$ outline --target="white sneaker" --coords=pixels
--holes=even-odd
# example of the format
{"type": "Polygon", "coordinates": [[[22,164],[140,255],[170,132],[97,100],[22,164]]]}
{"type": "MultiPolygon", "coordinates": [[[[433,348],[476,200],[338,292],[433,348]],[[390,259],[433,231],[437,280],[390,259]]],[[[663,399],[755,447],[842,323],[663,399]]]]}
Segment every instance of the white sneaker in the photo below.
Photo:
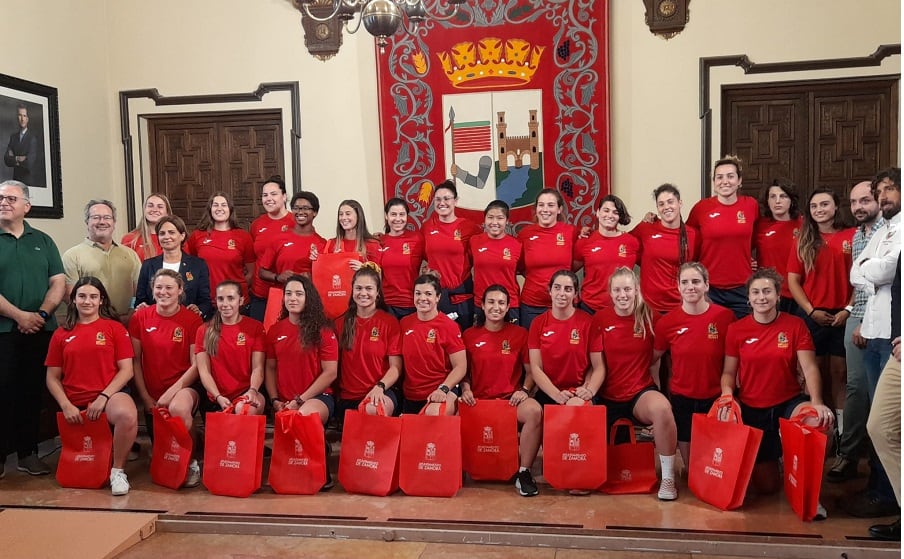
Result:
{"type": "Polygon", "coordinates": [[[199,465],[197,461],[193,459],[190,464],[188,470],[188,474],[185,482],[182,487],[190,488],[197,487],[201,482],[201,470],[199,465]]]}
{"type": "Polygon", "coordinates": [[[126,495],[131,488],[124,470],[112,469],[110,476],[110,483],[112,495],[117,496],[126,495]]]}
{"type": "Polygon", "coordinates": [[[665,501],[672,501],[677,499],[678,495],[677,487],[674,479],[670,478],[664,478],[661,482],[658,493],[658,499],[665,501]]]}

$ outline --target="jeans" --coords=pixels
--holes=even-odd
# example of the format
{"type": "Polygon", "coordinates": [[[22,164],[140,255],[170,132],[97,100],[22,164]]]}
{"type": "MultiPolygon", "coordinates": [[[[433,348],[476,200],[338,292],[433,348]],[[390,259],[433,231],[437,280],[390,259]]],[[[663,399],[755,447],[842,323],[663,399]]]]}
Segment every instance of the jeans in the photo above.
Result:
{"type": "Polygon", "coordinates": [[[861,324],[862,318],[850,317],[846,323],[844,339],[847,373],[846,396],[843,418],[843,425],[838,452],[850,460],[855,461],[860,457],[859,448],[866,435],[866,422],[869,411],[869,394],[868,385],[864,363],[864,350],[854,344],[852,340],[853,331],[861,324]]]}
{"type": "Polygon", "coordinates": [[[890,339],[875,338],[877,339],[867,339],[867,346],[864,352],[864,363],[868,384],[870,401],[874,400],[876,387],[883,369],[890,356],[891,350],[890,339]]]}

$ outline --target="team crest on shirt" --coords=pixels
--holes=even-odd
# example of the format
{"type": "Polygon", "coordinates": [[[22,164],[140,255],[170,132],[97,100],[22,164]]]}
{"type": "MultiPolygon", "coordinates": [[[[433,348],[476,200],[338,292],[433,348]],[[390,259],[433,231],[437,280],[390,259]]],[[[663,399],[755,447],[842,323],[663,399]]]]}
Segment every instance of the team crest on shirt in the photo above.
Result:
{"type": "Polygon", "coordinates": [[[572,329],[570,336],[570,344],[575,345],[579,344],[581,340],[579,331],[575,328],[576,329],[572,329]]]}
{"type": "Polygon", "coordinates": [[[233,239],[229,239],[227,242],[227,248],[230,250],[235,250],[236,248],[236,244],[234,240],[233,239]]]}
{"type": "Polygon", "coordinates": [[[635,324],[634,328],[633,329],[633,337],[638,338],[642,338],[644,335],[644,329],[642,326],[635,324]]]}
{"type": "Polygon", "coordinates": [[[627,255],[627,250],[625,245],[624,244],[620,244],[618,248],[618,256],[621,258],[625,258],[627,255]]]}
{"type": "Polygon", "coordinates": [[[792,232],[793,239],[794,237],[796,240],[799,236],[799,228],[794,228],[792,232]]]}
{"type": "Polygon", "coordinates": [[[239,346],[245,346],[246,344],[246,336],[244,332],[239,332],[236,339],[236,345],[239,346]]]}
{"type": "Polygon", "coordinates": [[[193,281],[193,276],[191,272],[187,272],[185,277],[186,281],[193,281]]]}
{"type": "Polygon", "coordinates": [[[453,233],[453,239],[456,241],[461,241],[462,239],[461,232],[458,228],[453,233]]]}
{"type": "Polygon", "coordinates": [[[184,339],[184,333],[182,327],[175,327],[173,334],[172,341],[176,343],[182,343],[184,339]]]}
{"type": "Polygon", "coordinates": [[[409,255],[411,254],[410,245],[408,242],[406,242],[402,244],[402,254],[405,255],[409,255]]]}
{"type": "Polygon", "coordinates": [[[556,245],[559,246],[563,246],[565,245],[565,241],[564,234],[560,233],[557,233],[556,241],[556,245]]]}
{"type": "Polygon", "coordinates": [[[852,254],[852,245],[850,241],[846,240],[842,242],[842,250],[844,254],[852,254]]]}
{"type": "Polygon", "coordinates": [[[288,231],[288,225],[282,225],[282,226],[280,230],[281,232],[285,232],[288,231]]]}
{"type": "Polygon", "coordinates": [[[719,338],[719,334],[718,329],[715,323],[711,322],[708,326],[708,338],[713,340],[717,340],[719,338]]]}
{"type": "Polygon", "coordinates": [[[746,217],[743,211],[738,211],[737,214],[737,222],[738,224],[742,224],[746,223],[746,217]]]}
{"type": "Polygon", "coordinates": [[[379,331],[377,327],[373,327],[370,334],[370,341],[375,342],[379,340],[379,331]]]}
{"type": "Polygon", "coordinates": [[[98,332],[96,335],[96,345],[99,346],[105,346],[106,344],[106,338],[103,332],[98,332]]]}
{"type": "Polygon", "coordinates": [[[509,248],[504,248],[503,251],[502,256],[503,260],[511,260],[511,252],[509,248]]]}
{"type": "Polygon", "coordinates": [[[781,349],[785,349],[789,347],[789,341],[786,333],[782,331],[778,333],[777,340],[777,347],[781,349]]]}
{"type": "Polygon", "coordinates": [[[428,343],[435,343],[436,339],[436,334],[435,330],[431,328],[428,332],[427,334],[426,341],[428,343]]]}
{"type": "Polygon", "coordinates": [[[505,355],[506,355],[510,354],[511,350],[510,342],[507,339],[502,341],[501,348],[501,353],[505,355]]]}

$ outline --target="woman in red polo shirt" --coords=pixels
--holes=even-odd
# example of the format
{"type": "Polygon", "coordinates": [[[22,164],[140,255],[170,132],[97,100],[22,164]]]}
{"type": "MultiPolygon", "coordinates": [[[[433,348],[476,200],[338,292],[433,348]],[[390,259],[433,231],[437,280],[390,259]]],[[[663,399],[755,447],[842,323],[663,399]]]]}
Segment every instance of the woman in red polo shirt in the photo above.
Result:
{"type": "Polygon", "coordinates": [[[415,279],[418,277],[424,256],[424,240],[421,232],[407,229],[409,208],[406,202],[400,198],[392,198],[386,202],[384,209],[385,219],[384,235],[380,239],[382,247],[381,265],[383,278],[383,297],[390,313],[398,319],[413,314],[415,310],[412,296],[415,279]]]}
{"type": "Polygon", "coordinates": [[[788,286],[787,275],[788,257],[797,243],[797,238],[803,222],[798,205],[798,197],[795,185],[786,179],[774,179],[772,184],[763,188],[759,199],[760,217],[756,225],[754,243],[758,267],[771,267],[781,274],[785,280],[782,287],[781,311],[794,313],[796,304],[788,286]]]}
{"type": "Polygon", "coordinates": [[[128,494],[130,487],[124,468],[130,450],[137,434],[137,409],[131,397],[122,390],[133,376],[133,349],[127,332],[112,310],[109,297],[103,284],[93,276],[79,278],[72,288],[65,322],[53,333],[46,358],[48,390],[59,405],[66,421],[71,424],[97,420],[104,412],[113,428],[113,459],[110,480],[112,494],[116,496],[128,494]]]}
{"type": "Polygon", "coordinates": [[[510,318],[516,319],[520,316],[519,303],[519,285],[516,278],[516,273],[521,258],[522,246],[518,239],[507,233],[509,210],[508,204],[501,200],[493,200],[485,209],[484,233],[474,236],[471,240],[469,249],[473,265],[475,305],[478,319],[482,320],[483,315],[482,304],[484,292],[489,285],[502,285],[510,296],[508,303],[510,318]]]}
{"type": "MultiPolygon", "coordinates": [[[[379,241],[369,232],[363,208],[357,200],[343,200],[339,206],[337,217],[336,236],[328,241],[323,249],[324,253],[355,253],[358,258],[349,262],[353,270],[359,269],[364,262],[375,262],[380,265],[381,247],[379,241]]],[[[311,256],[311,260],[316,260],[317,252],[313,251],[311,256]]]]}
{"type": "Polygon", "coordinates": [[[143,217],[137,227],[123,236],[120,243],[134,250],[142,261],[162,253],[162,249],[157,237],[156,226],[160,218],[173,214],[170,202],[164,194],[154,193],[147,196],[143,208],[143,217]]]}
{"type": "Polygon", "coordinates": [[[277,244],[282,237],[293,230],[295,226],[295,216],[286,209],[287,195],[285,183],[279,175],[273,175],[261,186],[261,204],[265,212],[253,221],[249,230],[252,240],[254,253],[256,257],[255,268],[250,289],[250,307],[249,316],[263,322],[269,288],[279,286],[275,283],[263,280],[260,276],[260,270],[262,259],[269,246],[277,244]]]}
{"type": "Polygon", "coordinates": [[[282,285],[293,275],[310,275],[312,268],[311,254],[323,249],[327,241],[315,231],[313,222],[319,211],[320,205],[318,197],[311,191],[302,191],[294,194],[291,200],[290,206],[294,219],[294,228],[279,237],[267,247],[263,255],[259,260],[258,276],[266,282],[282,285]]]}

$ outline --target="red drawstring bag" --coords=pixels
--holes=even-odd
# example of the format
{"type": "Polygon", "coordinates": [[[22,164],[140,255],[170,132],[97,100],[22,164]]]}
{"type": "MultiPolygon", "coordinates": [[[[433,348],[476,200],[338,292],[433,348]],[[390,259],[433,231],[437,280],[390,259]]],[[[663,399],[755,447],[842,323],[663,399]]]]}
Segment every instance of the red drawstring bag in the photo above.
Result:
{"type": "Polygon", "coordinates": [[[82,424],[71,424],[66,421],[62,412],[57,412],[57,424],[61,440],[62,447],[56,473],[56,478],[61,487],[70,488],[100,489],[108,482],[112,463],[112,433],[105,413],[101,414],[97,420],[88,420],[86,412],[82,411],[82,424]]]}
{"type": "Polygon", "coordinates": [[[698,499],[724,510],[734,509],[742,505],[750,481],[756,457],[763,434],[761,430],[747,426],[742,423],[740,408],[731,396],[724,396],[716,400],[708,414],[693,414],[688,474],[688,487],[698,499]],[[730,422],[723,422],[718,420],[719,410],[728,407],[730,422]]]}
{"type": "Polygon", "coordinates": [[[401,488],[407,495],[445,497],[453,497],[460,488],[462,481],[461,420],[460,416],[445,416],[446,402],[440,406],[440,416],[426,416],[423,409],[419,414],[403,414],[401,418],[400,467],[399,479],[401,488]]]}
{"type": "Polygon", "coordinates": [[[179,489],[184,483],[187,477],[193,449],[193,440],[181,418],[173,417],[165,407],[155,407],[152,412],[154,436],[150,470],[152,481],[159,485],[173,489],[179,489]]]}
{"type": "Polygon", "coordinates": [[[821,487],[827,441],[827,435],[815,428],[803,424],[803,420],[808,417],[817,417],[817,411],[808,405],[802,409],[799,414],[788,420],[780,418],[779,423],[783,454],[783,472],[785,493],[792,510],[804,521],[812,521],[816,514],[821,487]]]}
{"type": "Polygon", "coordinates": [[[654,444],[650,442],[637,442],[633,423],[627,419],[619,419],[612,425],[609,435],[607,481],[600,489],[603,493],[612,494],[642,494],[652,492],[656,486],[658,481],[655,465],[656,456],[654,444]],[[618,427],[625,427],[629,434],[629,442],[620,444],[614,444],[618,427]]]}
{"type": "Polygon", "coordinates": [[[338,253],[330,252],[319,254],[317,260],[313,261],[311,278],[322,300],[325,313],[330,320],[334,320],[340,316],[347,310],[352,289],[352,279],[354,272],[349,266],[349,262],[353,260],[360,260],[355,253],[342,252],[338,253]]]}
{"type": "Polygon", "coordinates": [[[250,400],[241,396],[222,412],[210,412],[205,415],[205,448],[203,474],[203,483],[212,494],[239,497],[248,497],[261,487],[265,419],[264,415],[248,415],[248,406],[243,406],[242,414],[233,414],[237,403],[243,402],[247,404],[250,400]]]}
{"type": "Polygon", "coordinates": [[[281,494],[290,494],[313,495],[320,491],[326,481],[326,463],[324,431],[319,414],[301,415],[296,409],[276,412],[274,422],[273,450],[270,462],[268,482],[275,492],[281,494]]]}
{"type": "Polygon", "coordinates": [[[561,490],[595,490],[605,483],[607,478],[606,406],[593,406],[589,402],[582,406],[550,405],[544,406],[543,461],[543,475],[553,488],[561,490]]]}
{"type": "Polygon", "coordinates": [[[279,321],[279,317],[283,309],[283,289],[276,287],[269,287],[263,322],[264,330],[266,331],[274,324],[279,321]]]}
{"type": "Polygon", "coordinates": [[[475,480],[507,481],[517,472],[519,463],[519,448],[517,416],[516,407],[510,405],[509,400],[478,400],[474,406],[464,405],[460,406],[463,469],[475,480]]]}
{"type": "Polygon", "coordinates": [[[399,452],[402,423],[399,417],[386,417],[383,402],[377,402],[377,416],[369,416],[361,410],[369,400],[364,400],[357,411],[348,409],[345,414],[339,465],[339,481],[345,491],[351,493],[384,496],[394,493],[399,487],[399,452]]]}

